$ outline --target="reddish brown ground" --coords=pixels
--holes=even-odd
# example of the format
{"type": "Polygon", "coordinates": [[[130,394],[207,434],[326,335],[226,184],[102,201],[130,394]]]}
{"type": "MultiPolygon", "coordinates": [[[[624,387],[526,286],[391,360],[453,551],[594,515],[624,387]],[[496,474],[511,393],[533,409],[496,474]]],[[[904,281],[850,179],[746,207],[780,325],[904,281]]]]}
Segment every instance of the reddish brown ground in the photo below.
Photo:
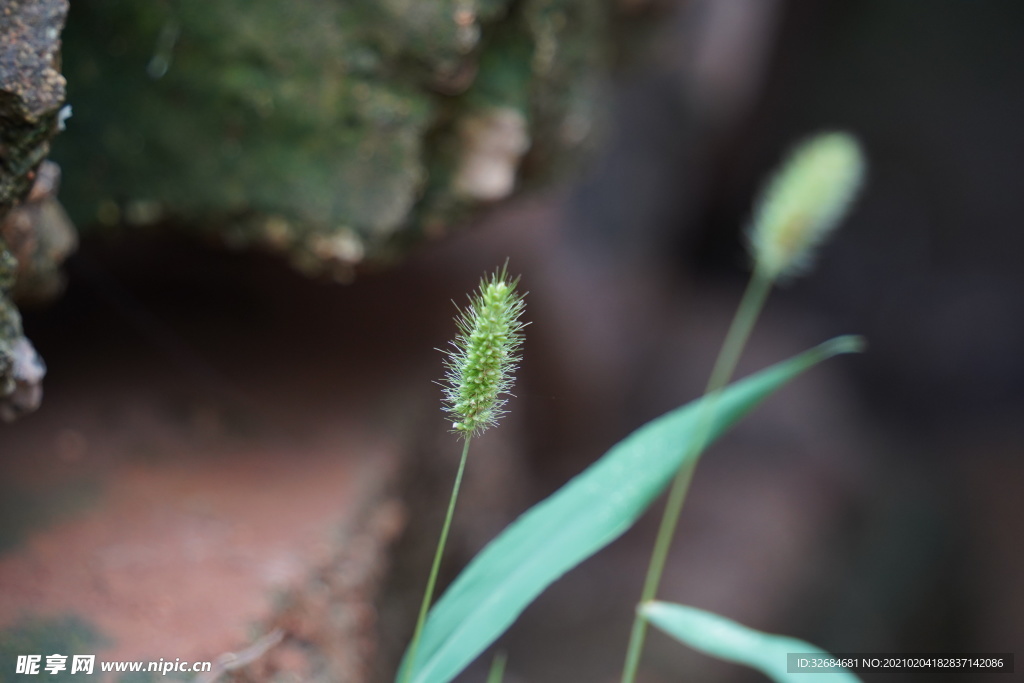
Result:
{"type": "MultiPolygon", "coordinates": [[[[412,312],[404,322],[387,316],[409,282],[370,277],[352,288],[308,281],[274,260],[158,243],[140,252],[92,254],[90,262],[72,266],[72,288],[57,307],[26,321],[50,368],[43,409],[0,432],[0,637],[29,622],[77,615],[108,642],[103,648],[62,654],[98,654],[100,659],[206,659],[247,646],[275,624],[272,616],[339,554],[373,565],[382,561],[382,548],[373,544],[347,548],[384,481],[394,478],[404,432],[430,383],[420,365],[439,363],[429,331],[412,312]],[[401,391],[411,381],[425,391],[401,391]]],[[[436,306],[446,309],[450,296],[441,295],[436,306]]],[[[438,311],[437,320],[446,325],[447,312],[438,311]]],[[[59,643],[71,636],[50,634],[59,643]]]]}
{"type": "MultiPolygon", "coordinates": [[[[249,643],[254,625],[269,618],[276,593],[295,586],[331,556],[333,535],[359,499],[358,483],[367,462],[393,457],[393,445],[380,438],[372,440],[351,425],[336,424],[334,433],[291,446],[283,458],[279,444],[269,446],[243,438],[197,439],[194,429],[171,430],[150,441],[151,452],[142,461],[129,445],[108,445],[100,432],[52,430],[47,423],[71,416],[50,413],[14,453],[21,465],[7,484],[43,493],[50,482],[60,481],[62,487],[99,486],[93,502],[49,526],[35,530],[24,543],[0,559],[0,628],[9,627],[25,615],[41,618],[76,614],[95,626],[112,644],[97,654],[106,659],[209,659],[249,643]],[[103,458],[114,461],[97,472],[92,463],[103,458]]],[[[137,434],[160,428],[158,414],[135,404],[137,434]]]]}

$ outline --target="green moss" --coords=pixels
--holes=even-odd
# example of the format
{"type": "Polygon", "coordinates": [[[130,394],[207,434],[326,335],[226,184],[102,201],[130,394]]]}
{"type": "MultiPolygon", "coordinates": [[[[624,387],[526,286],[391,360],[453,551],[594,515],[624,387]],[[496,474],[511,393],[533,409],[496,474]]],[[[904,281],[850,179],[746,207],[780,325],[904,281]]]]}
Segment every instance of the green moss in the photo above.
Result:
{"type": "MultiPolygon", "coordinates": [[[[0,669],[0,683],[12,682],[18,680],[32,680],[28,676],[14,674],[18,655],[38,655],[42,657],[38,679],[49,681],[74,681],[89,677],[79,672],[75,674],[70,673],[72,656],[94,654],[98,648],[109,643],[93,624],[77,616],[68,616],[42,619],[28,618],[0,631],[0,661],[3,665],[0,669]],[[53,654],[67,655],[67,669],[57,674],[45,673],[46,656],[53,654]]],[[[99,666],[97,662],[93,675],[97,677],[99,666]]]]}
{"type": "Polygon", "coordinates": [[[93,505],[99,496],[100,489],[98,484],[92,481],[56,484],[42,491],[28,491],[25,487],[6,484],[0,485],[0,555],[16,547],[26,539],[32,531],[46,527],[61,519],[70,517],[93,505]]]}
{"type": "MultiPolygon", "coordinates": [[[[582,32],[569,25],[579,15],[604,14],[609,8],[574,0],[547,4],[462,0],[425,3],[397,0],[328,3],[310,0],[282,3],[275,0],[159,3],[100,0],[73,6],[64,38],[65,69],[75,116],[53,153],[65,170],[62,198],[78,225],[163,222],[224,234],[232,244],[263,244],[286,251],[303,267],[380,257],[416,240],[424,233],[424,216],[447,225],[463,217],[467,203],[452,200],[447,170],[460,153],[454,131],[460,118],[489,102],[513,106],[530,116],[563,116],[567,108],[544,102],[554,93],[576,92],[571,82],[590,82],[578,69],[593,69],[598,62],[571,57],[603,42],[602,25],[588,20],[582,32]],[[578,33],[580,45],[559,47],[561,37],[578,33]]],[[[537,121],[538,130],[560,123],[537,121]]]]}

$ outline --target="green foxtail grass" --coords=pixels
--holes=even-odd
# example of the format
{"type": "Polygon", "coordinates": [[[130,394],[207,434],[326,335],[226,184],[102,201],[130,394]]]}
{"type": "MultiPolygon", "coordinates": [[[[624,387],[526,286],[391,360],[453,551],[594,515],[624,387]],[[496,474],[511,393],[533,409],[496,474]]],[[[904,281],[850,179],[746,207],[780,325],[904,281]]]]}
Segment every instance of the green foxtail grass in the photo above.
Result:
{"type": "MultiPolygon", "coordinates": [[[[729,382],[770,291],[775,283],[805,271],[809,266],[814,248],[824,240],[842,218],[860,187],[864,173],[863,156],[855,139],[846,133],[822,133],[799,145],[763,191],[748,233],[748,245],[754,264],[753,273],[726,336],[705,390],[696,436],[687,446],[689,452],[672,483],[655,542],[641,594],[640,605],[648,604],[655,599],[682,508],[699,455],[707,445],[720,393],[729,382]]],[[[634,683],[642,654],[647,625],[642,609],[638,609],[634,619],[622,675],[622,683],[634,683]]]]}
{"type": "MultiPolygon", "coordinates": [[[[815,365],[835,355],[861,351],[864,343],[857,337],[838,337],[729,385],[738,360],[773,284],[808,267],[811,251],[835,225],[855,193],[863,172],[859,149],[849,136],[831,134],[808,141],[766,187],[748,236],[755,268],[702,397],[656,418],[629,434],[556,492],[530,508],[485,546],[431,606],[433,591],[472,436],[499,419],[522,337],[522,303],[504,269],[485,279],[459,320],[459,335],[448,358],[445,408],[451,416],[452,430],[464,438],[463,454],[413,640],[407,649],[395,680],[401,683],[448,683],[491,646],[547,587],[630,529],[666,490],[670,490],[630,640],[623,680],[634,680],[648,621],[678,640],[715,656],[752,666],[774,677],[779,649],[797,642],[750,629],[690,608],[654,601],[674,531],[695,465],[705,448],[768,396],[815,365]],[[495,345],[482,350],[474,344],[495,345]]],[[[801,651],[814,652],[815,647],[800,642],[801,651]]],[[[492,680],[502,668],[496,663],[492,670],[492,680]]]]}
{"type": "Polygon", "coordinates": [[[518,279],[509,279],[507,265],[482,279],[478,291],[469,297],[469,304],[456,318],[458,331],[445,360],[446,374],[444,386],[445,409],[452,418],[452,430],[464,439],[461,457],[409,650],[411,663],[404,678],[411,674],[427,614],[430,607],[467,460],[471,438],[496,424],[504,413],[505,397],[512,387],[522,344],[524,324],[520,319],[525,307],[523,296],[516,291],[518,279]]]}
{"type": "Polygon", "coordinates": [[[814,250],[838,224],[862,185],[865,169],[863,154],[855,138],[841,131],[816,135],[798,145],[782,168],[764,188],[747,233],[748,245],[756,267],[761,269],[770,280],[784,280],[807,271],[812,263],[814,250]]]}
{"type": "Polygon", "coordinates": [[[457,322],[459,331],[446,360],[447,372],[445,390],[446,409],[453,419],[452,429],[466,438],[479,433],[494,425],[504,413],[505,398],[512,386],[522,341],[524,324],[519,319],[525,307],[524,298],[515,291],[519,279],[509,280],[506,266],[481,282],[478,292],[470,298],[469,307],[460,313],[457,322]]]}

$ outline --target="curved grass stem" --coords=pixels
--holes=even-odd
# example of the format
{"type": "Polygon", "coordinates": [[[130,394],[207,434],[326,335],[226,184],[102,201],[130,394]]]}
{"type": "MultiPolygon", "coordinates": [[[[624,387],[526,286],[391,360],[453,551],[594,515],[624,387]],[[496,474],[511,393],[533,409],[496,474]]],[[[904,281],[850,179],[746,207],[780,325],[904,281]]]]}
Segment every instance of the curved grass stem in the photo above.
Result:
{"type": "Polygon", "coordinates": [[[440,566],[450,529],[467,460],[471,437],[467,433],[465,437],[464,446],[441,532],[421,605],[409,651],[409,662],[402,680],[407,683],[415,667],[415,660],[421,636],[432,601],[440,566]]]}
{"type": "Polygon", "coordinates": [[[731,378],[773,284],[773,279],[760,267],[756,267],[753,273],[738,307],[720,351],[704,393],[705,398],[698,416],[696,435],[687,448],[687,456],[673,480],[658,531],[633,624],[621,681],[625,683],[634,683],[642,654],[647,623],[640,613],[639,606],[655,598],[688,489],[700,454],[705,447],[715,421],[719,395],[731,378]]]}

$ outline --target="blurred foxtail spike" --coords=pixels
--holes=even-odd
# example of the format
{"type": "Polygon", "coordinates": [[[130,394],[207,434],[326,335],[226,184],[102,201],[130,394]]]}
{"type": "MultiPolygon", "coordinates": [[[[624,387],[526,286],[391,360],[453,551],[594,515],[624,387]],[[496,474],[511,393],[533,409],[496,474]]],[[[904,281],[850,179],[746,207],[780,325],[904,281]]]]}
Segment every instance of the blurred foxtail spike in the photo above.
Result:
{"type": "Polygon", "coordinates": [[[812,263],[814,249],[826,239],[844,216],[863,183],[865,163],[860,145],[853,136],[841,131],[816,135],[797,146],[781,169],[772,177],[762,192],[748,234],[749,249],[756,266],[772,281],[785,280],[806,271],[812,263]]]}

